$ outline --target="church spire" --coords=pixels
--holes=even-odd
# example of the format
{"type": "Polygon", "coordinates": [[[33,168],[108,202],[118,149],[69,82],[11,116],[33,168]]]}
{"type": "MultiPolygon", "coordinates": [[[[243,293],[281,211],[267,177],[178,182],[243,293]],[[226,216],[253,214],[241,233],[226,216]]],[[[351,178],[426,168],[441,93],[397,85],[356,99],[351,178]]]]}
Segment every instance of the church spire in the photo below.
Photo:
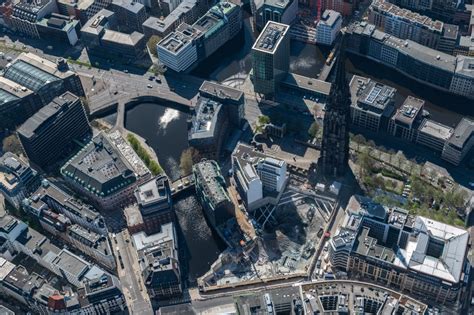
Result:
{"type": "Polygon", "coordinates": [[[321,154],[318,163],[321,174],[328,177],[336,177],[343,176],[346,172],[348,168],[349,150],[349,135],[350,113],[350,94],[348,84],[346,79],[345,62],[345,51],[346,39],[343,32],[340,44],[339,51],[334,70],[335,74],[330,93],[326,103],[326,110],[324,120],[321,154]]]}

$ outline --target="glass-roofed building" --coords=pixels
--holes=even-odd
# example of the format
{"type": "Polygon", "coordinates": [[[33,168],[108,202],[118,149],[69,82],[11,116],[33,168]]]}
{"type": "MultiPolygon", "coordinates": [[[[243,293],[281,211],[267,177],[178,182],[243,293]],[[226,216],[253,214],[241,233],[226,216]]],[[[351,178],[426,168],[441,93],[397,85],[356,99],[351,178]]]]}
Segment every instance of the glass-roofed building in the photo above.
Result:
{"type": "Polygon", "coordinates": [[[65,60],[60,59],[55,63],[31,53],[22,53],[13,61],[5,67],[0,77],[0,114],[4,117],[11,117],[12,121],[7,120],[0,122],[0,127],[11,127],[20,124],[42,107],[50,102],[56,97],[68,91],[78,96],[84,96],[84,92],[79,78],[74,72],[69,70],[65,60]]]}

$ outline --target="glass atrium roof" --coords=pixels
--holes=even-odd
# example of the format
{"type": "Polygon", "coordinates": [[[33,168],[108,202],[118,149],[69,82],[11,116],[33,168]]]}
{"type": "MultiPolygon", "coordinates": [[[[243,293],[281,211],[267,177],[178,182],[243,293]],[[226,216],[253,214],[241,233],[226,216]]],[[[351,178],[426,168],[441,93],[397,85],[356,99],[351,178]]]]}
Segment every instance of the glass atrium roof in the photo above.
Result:
{"type": "Polygon", "coordinates": [[[53,75],[38,68],[22,60],[18,60],[6,69],[3,76],[35,92],[42,88],[46,84],[55,81],[59,79],[53,75]]]}

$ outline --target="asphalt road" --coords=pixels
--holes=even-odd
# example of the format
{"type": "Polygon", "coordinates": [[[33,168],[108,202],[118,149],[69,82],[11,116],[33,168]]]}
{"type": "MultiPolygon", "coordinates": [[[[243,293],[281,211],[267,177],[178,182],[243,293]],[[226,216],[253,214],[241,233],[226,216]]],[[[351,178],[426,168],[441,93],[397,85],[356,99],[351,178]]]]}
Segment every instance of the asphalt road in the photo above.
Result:
{"type": "Polygon", "coordinates": [[[118,274],[122,285],[123,291],[130,314],[153,314],[152,307],[146,289],[143,284],[140,273],[138,263],[138,258],[136,252],[132,246],[131,240],[128,244],[125,240],[129,238],[128,232],[125,230],[120,233],[117,233],[115,239],[111,236],[114,252],[117,260],[118,274]],[[123,262],[124,268],[121,268],[118,256],[117,248],[118,248],[123,262]]]}

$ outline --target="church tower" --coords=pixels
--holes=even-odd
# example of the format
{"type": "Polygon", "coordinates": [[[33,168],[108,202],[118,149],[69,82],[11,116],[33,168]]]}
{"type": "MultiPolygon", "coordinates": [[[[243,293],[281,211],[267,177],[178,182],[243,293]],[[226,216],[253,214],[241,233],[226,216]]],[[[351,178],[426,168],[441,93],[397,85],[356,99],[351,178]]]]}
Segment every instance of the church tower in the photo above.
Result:
{"type": "Polygon", "coordinates": [[[343,176],[348,169],[349,149],[349,135],[350,113],[350,94],[348,84],[346,79],[345,62],[345,34],[342,34],[343,37],[341,41],[340,51],[336,61],[335,77],[332,83],[330,94],[327,100],[324,120],[322,142],[321,155],[318,162],[318,169],[321,174],[327,177],[336,177],[343,176]]]}

